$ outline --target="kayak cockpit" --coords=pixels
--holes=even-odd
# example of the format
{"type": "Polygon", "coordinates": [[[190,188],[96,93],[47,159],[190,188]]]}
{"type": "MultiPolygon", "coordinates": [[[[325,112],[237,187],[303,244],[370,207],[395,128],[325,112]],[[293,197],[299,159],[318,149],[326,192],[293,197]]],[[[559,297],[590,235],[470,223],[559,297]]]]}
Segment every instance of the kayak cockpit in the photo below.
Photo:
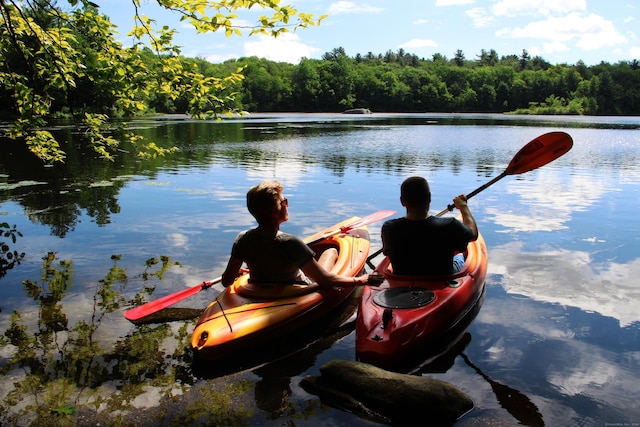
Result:
{"type": "MultiPolygon", "coordinates": [[[[363,265],[369,250],[369,236],[366,229],[358,229],[339,237],[330,237],[310,245],[316,254],[314,258],[318,259],[323,252],[329,249],[337,249],[338,256],[330,271],[336,274],[354,276],[358,273],[354,269],[354,265],[363,265]]],[[[270,282],[255,282],[250,279],[250,272],[236,280],[233,285],[236,294],[242,297],[250,299],[283,299],[303,296],[323,289],[316,283],[308,283],[301,281],[291,281],[274,283],[270,282]]]]}

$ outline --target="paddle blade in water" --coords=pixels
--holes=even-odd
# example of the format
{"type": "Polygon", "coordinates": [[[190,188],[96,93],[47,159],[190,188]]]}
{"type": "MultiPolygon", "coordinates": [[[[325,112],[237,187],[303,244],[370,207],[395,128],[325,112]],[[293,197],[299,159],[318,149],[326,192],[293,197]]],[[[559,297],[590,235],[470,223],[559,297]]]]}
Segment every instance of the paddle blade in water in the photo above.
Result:
{"type": "Polygon", "coordinates": [[[564,132],[551,132],[539,136],[524,146],[513,158],[505,170],[506,175],[521,174],[530,171],[545,165],[562,156],[568,152],[573,146],[573,141],[570,135],[564,132]]]}
{"type": "Polygon", "coordinates": [[[193,295],[221,281],[222,277],[220,277],[211,281],[206,281],[192,287],[184,289],[139,306],[129,310],[124,313],[125,318],[131,321],[135,321],[168,307],[193,295]]]}

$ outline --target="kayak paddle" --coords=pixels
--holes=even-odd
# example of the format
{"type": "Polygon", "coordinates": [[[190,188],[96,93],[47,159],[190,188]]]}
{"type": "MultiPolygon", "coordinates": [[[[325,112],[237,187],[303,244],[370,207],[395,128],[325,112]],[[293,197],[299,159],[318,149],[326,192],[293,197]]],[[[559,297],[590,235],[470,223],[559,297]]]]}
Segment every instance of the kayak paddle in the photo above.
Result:
{"type": "MultiPolygon", "coordinates": [[[[477,189],[466,195],[467,200],[476,195],[507,175],[521,174],[536,169],[549,163],[567,153],[573,147],[573,140],[569,134],[562,132],[549,132],[538,137],[528,143],[516,153],[505,170],[499,175],[477,189]]],[[[455,204],[450,204],[435,216],[439,217],[451,211],[455,208],[455,204]]],[[[382,252],[382,248],[372,254],[367,259],[367,264],[372,268],[376,268],[370,261],[382,252]]]]}
{"type": "MultiPolygon", "coordinates": [[[[520,174],[530,171],[545,165],[562,156],[568,152],[573,146],[573,141],[570,135],[564,132],[550,132],[539,136],[525,145],[524,147],[519,150],[502,173],[477,189],[466,195],[467,200],[471,198],[506,176],[520,174]]],[[[435,216],[441,216],[455,208],[455,204],[450,204],[446,208],[435,216]]]]}
{"type": "MultiPolygon", "coordinates": [[[[218,283],[222,281],[222,276],[210,281],[205,281],[193,287],[187,288],[131,309],[124,313],[124,317],[131,321],[135,321],[168,307],[218,283]]],[[[386,210],[382,210],[377,212],[344,224],[340,223],[310,237],[312,241],[307,243],[312,244],[341,233],[346,233],[351,230],[357,228],[376,222],[396,213],[396,211],[386,210]],[[319,234],[322,237],[316,238],[319,234]]],[[[245,273],[249,271],[245,269],[241,269],[238,273],[245,273]]]]}

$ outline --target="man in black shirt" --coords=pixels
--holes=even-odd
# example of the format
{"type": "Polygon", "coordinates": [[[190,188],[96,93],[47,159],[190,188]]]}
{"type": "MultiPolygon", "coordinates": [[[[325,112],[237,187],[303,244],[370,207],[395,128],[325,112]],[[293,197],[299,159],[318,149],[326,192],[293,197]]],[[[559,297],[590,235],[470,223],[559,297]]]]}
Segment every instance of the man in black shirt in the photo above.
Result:
{"type": "Polygon", "coordinates": [[[461,212],[462,221],[452,217],[442,218],[429,215],[431,193],[427,180],[421,177],[415,176],[407,179],[402,183],[400,201],[406,209],[405,217],[386,221],[382,227],[383,253],[389,257],[395,274],[416,276],[452,274],[460,270],[464,262],[463,254],[469,242],[478,239],[478,228],[468,206],[466,197],[463,193],[453,199],[454,205],[461,212]]]}

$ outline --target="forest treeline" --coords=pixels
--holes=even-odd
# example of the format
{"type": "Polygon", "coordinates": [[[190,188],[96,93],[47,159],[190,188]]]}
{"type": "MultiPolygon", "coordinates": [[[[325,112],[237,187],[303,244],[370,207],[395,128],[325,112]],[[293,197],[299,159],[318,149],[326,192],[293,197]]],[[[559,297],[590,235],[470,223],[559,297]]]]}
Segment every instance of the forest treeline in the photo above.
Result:
{"type": "MultiPolygon", "coordinates": [[[[212,64],[203,59],[184,59],[194,62],[205,75],[223,75],[242,67],[245,78],[227,90],[234,93],[234,107],[253,112],[338,112],[351,108],[367,108],[377,112],[462,112],[542,114],[607,115],[640,115],[640,62],[636,60],[611,64],[604,62],[594,66],[587,66],[583,63],[553,65],[538,56],[532,58],[524,49],[520,55],[499,56],[495,50],[482,51],[475,59],[468,60],[459,49],[451,60],[437,53],[430,59],[422,59],[401,49],[396,52],[348,56],[342,47],[324,54],[321,59],[303,59],[297,64],[283,63],[252,57],[229,60],[221,64],[212,64]]],[[[185,107],[180,100],[156,99],[149,103],[158,112],[182,113],[185,107]]]]}
{"type": "MultiPolygon", "coordinates": [[[[246,57],[214,64],[202,58],[177,57],[171,66],[200,73],[215,82],[240,70],[244,78],[230,79],[217,95],[217,100],[225,109],[255,112],[339,112],[352,108],[368,108],[375,112],[456,112],[593,115],[640,115],[640,62],[636,60],[588,66],[581,61],[575,64],[551,64],[539,56],[531,57],[525,49],[518,55],[499,56],[495,50],[482,50],[474,59],[467,59],[461,50],[456,51],[452,59],[438,53],[427,59],[404,51],[348,56],[342,47],[327,52],[319,59],[303,58],[297,65],[254,57],[246,57]]],[[[84,111],[97,113],[107,111],[116,103],[114,87],[120,83],[101,72],[99,62],[93,60],[94,50],[86,48],[87,68],[95,70],[76,80],[73,85],[66,84],[58,97],[52,96],[49,112],[62,116],[84,111]]],[[[134,114],[165,113],[187,113],[194,108],[193,94],[188,92],[141,90],[134,96],[147,99],[131,99],[129,103],[136,105],[134,114]]],[[[134,79],[144,70],[155,73],[162,79],[166,56],[147,49],[142,50],[135,67],[126,64],[120,73],[134,79]]],[[[9,50],[3,62],[5,68],[19,75],[32,76],[31,66],[20,53],[9,50]]],[[[0,87],[0,116],[16,116],[18,109],[14,93],[0,87]]],[[[50,82],[36,80],[32,85],[52,91],[50,82]]],[[[158,81],[156,86],[164,87],[167,83],[158,81]]]]}

